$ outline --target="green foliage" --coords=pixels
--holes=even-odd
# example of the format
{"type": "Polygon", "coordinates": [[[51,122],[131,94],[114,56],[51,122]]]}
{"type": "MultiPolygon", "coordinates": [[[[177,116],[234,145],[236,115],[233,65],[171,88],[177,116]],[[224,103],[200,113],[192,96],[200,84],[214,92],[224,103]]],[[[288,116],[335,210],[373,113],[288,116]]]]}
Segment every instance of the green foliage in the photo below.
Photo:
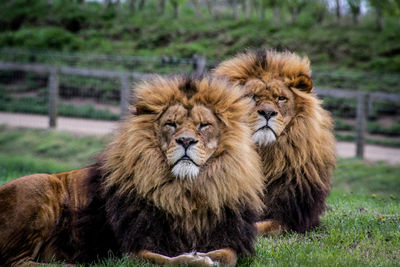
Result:
{"type": "Polygon", "coordinates": [[[23,24],[28,23],[38,23],[39,20],[48,7],[45,0],[38,0],[34,1],[26,0],[15,0],[11,1],[0,1],[0,30],[16,30],[20,28],[23,24]]]}
{"type": "Polygon", "coordinates": [[[340,117],[351,118],[355,118],[356,114],[356,110],[357,100],[355,99],[347,99],[333,98],[327,97],[323,99],[323,107],[328,110],[335,116],[340,117]]]}
{"type": "MultiPolygon", "coordinates": [[[[371,71],[400,72],[400,57],[398,53],[400,37],[396,23],[387,23],[382,31],[377,31],[367,17],[360,21],[360,26],[354,27],[332,25],[333,15],[324,0],[299,1],[257,1],[254,13],[264,8],[265,19],[261,20],[253,14],[247,17],[244,12],[239,12],[240,18],[234,21],[230,13],[232,7],[226,4],[216,12],[208,13],[206,3],[202,3],[198,11],[203,14],[194,20],[194,6],[183,2],[178,5],[181,11],[179,18],[170,19],[174,9],[168,0],[164,14],[159,14],[159,1],[145,1],[145,6],[132,8],[129,1],[104,7],[98,2],[88,2],[82,5],[77,1],[55,0],[50,5],[44,0],[34,1],[16,0],[0,2],[0,46],[65,50],[78,50],[84,52],[141,55],[165,55],[179,57],[190,57],[196,54],[205,54],[209,59],[221,60],[247,48],[266,47],[291,50],[309,55],[314,66],[329,66],[334,70],[338,68],[357,68],[371,71]],[[296,18],[296,24],[288,23],[294,14],[296,18]],[[274,13],[274,9],[279,10],[279,17],[274,13]]],[[[356,8],[359,1],[349,0],[356,8]]],[[[393,11],[397,10],[394,2],[390,1],[393,11]]]]}
{"type": "Polygon", "coordinates": [[[381,134],[391,136],[400,136],[400,121],[398,121],[389,127],[385,127],[380,124],[377,122],[371,122],[367,123],[367,129],[369,133],[374,134],[381,134]]]}
{"type": "Polygon", "coordinates": [[[352,131],[354,130],[354,126],[352,125],[351,124],[339,119],[335,119],[335,131],[352,131]]]}
{"type": "Polygon", "coordinates": [[[43,28],[23,28],[17,31],[13,32],[8,32],[0,33],[0,44],[4,46],[13,46],[31,48],[43,48],[63,50],[76,50],[80,48],[82,41],[78,37],[71,33],[61,28],[53,27],[45,27],[43,28]]]}

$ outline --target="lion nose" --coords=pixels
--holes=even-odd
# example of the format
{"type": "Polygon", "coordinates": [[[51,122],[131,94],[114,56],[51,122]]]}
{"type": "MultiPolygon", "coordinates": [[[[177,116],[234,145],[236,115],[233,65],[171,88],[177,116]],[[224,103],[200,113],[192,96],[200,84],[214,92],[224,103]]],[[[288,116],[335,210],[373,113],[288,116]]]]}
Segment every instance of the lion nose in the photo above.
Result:
{"type": "Polygon", "coordinates": [[[266,120],[268,120],[273,117],[277,115],[278,113],[276,111],[270,110],[258,110],[258,112],[261,116],[265,117],[266,120]]]}
{"type": "Polygon", "coordinates": [[[195,139],[190,137],[181,137],[176,139],[176,142],[181,145],[186,149],[192,145],[196,144],[199,141],[195,139]]]}

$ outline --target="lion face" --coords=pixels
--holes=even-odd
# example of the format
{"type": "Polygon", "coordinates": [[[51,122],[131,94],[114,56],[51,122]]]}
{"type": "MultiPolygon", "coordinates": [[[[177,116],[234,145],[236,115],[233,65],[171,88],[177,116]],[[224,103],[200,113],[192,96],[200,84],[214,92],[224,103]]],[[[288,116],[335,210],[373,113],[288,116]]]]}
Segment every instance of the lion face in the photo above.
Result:
{"type": "Polygon", "coordinates": [[[105,184],[106,190],[117,190],[118,194],[133,198],[135,194],[159,208],[178,218],[177,223],[188,233],[203,230],[211,212],[216,215],[215,220],[221,217],[225,206],[237,211],[246,203],[260,211],[264,208],[260,198],[263,188],[263,179],[260,159],[252,141],[248,117],[250,110],[249,99],[243,98],[242,88],[234,85],[225,80],[212,77],[193,78],[184,76],[177,76],[168,78],[155,76],[153,78],[135,85],[135,113],[127,117],[121,125],[114,139],[104,153],[104,163],[102,167],[108,174],[105,184]]]}
{"type": "Polygon", "coordinates": [[[253,133],[252,138],[255,143],[260,146],[265,146],[274,143],[284,131],[290,122],[296,114],[295,95],[293,91],[295,86],[303,85],[305,79],[310,79],[304,76],[294,80],[288,81],[284,81],[280,79],[272,79],[266,80],[254,78],[246,81],[244,87],[246,91],[246,95],[252,98],[254,105],[252,112],[252,125],[253,133]]]}
{"type": "Polygon", "coordinates": [[[219,131],[219,126],[216,118],[211,110],[201,105],[197,105],[192,108],[186,108],[179,104],[168,108],[159,120],[159,124],[160,134],[159,139],[162,151],[163,151],[171,168],[172,174],[176,177],[182,179],[195,179],[199,173],[200,169],[214,153],[218,147],[219,131]]]}
{"type": "Polygon", "coordinates": [[[246,95],[252,97],[254,105],[252,115],[253,141],[260,146],[265,146],[274,143],[285,131],[288,127],[290,123],[297,114],[302,112],[303,102],[302,97],[311,92],[313,85],[311,77],[310,63],[307,57],[302,57],[290,52],[278,52],[271,50],[261,50],[257,52],[249,51],[223,62],[214,70],[214,74],[225,78],[237,85],[241,85],[246,95]]]}

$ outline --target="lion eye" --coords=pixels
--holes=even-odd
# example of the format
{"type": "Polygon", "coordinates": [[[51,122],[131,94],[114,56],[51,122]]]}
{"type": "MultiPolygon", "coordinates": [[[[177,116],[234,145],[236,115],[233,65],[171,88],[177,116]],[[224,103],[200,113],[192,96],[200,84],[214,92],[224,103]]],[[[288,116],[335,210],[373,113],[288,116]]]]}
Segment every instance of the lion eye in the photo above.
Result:
{"type": "Polygon", "coordinates": [[[258,100],[258,96],[256,95],[252,95],[252,99],[253,101],[257,101],[258,100]]]}
{"type": "Polygon", "coordinates": [[[177,126],[178,125],[174,122],[168,122],[164,124],[164,126],[168,126],[174,128],[174,130],[177,126]]]}
{"type": "Polygon", "coordinates": [[[201,130],[209,126],[211,126],[211,123],[200,123],[200,124],[198,128],[200,130],[201,130]]]}
{"type": "Polygon", "coordinates": [[[288,99],[284,96],[279,96],[278,99],[278,101],[285,101],[288,99]]]}

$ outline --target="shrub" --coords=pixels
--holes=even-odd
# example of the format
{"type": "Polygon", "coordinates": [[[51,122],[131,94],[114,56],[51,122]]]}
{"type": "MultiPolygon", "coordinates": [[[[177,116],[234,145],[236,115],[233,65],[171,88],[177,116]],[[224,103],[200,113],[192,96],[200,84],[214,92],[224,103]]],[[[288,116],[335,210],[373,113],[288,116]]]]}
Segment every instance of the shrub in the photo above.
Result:
{"type": "Polygon", "coordinates": [[[7,32],[0,34],[0,46],[13,46],[31,48],[45,48],[61,50],[75,50],[81,48],[81,40],[73,34],[63,29],[55,27],[47,27],[45,28],[24,28],[19,30],[15,32],[7,32]]]}

